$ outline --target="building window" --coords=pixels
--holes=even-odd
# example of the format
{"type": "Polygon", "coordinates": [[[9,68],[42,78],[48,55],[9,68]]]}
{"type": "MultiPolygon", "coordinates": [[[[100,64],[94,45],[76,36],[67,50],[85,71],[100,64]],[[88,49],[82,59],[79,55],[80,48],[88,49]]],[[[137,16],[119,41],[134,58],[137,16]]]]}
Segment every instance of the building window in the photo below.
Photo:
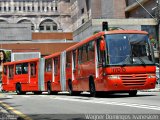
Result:
{"type": "Polygon", "coordinates": [[[40,6],[38,6],[38,11],[40,11],[40,6]]]}
{"type": "Polygon", "coordinates": [[[16,7],[14,7],[14,11],[16,11],[16,7]]]}
{"type": "Polygon", "coordinates": [[[83,20],[82,18],[82,25],[85,21],[84,18],[83,20]]]}
{"type": "Polygon", "coordinates": [[[11,7],[8,7],[8,10],[11,11],[11,7]]]}
{"type": "Polygon", "coordinates": [[[53,7],[51,7],[51,11],[53,11],[53,7]]]}
{"type": "Polygon", "coordinates": [[[56,6],[55,8],[56,12],[58,9],[56,6]]]}
{"type": "Polygon", "coordinates": [[[32,11],[34,11],[34,6],[32,6],[32,11]]]}
{"type": "Polygon", "coordinates": [[[28,5],[28,11],[30,11],[30,7],[28,5]]]}
{"type": "Polygon", "coordinates": [[[57,30],[57,26],[54,25],[53,28],[53,30],[57,30]]]}
{"type": "Polygon", "coordinates": [[[19,5],[19,11],[21,11],[21,7],[19,5]]]}
{"type": "Polygon", "coordinates": [[[46,30],[49,31],[51,30],[50,26],[46,26],[46,30]]]}
{"type": "Polygon", "coordinates": [[[0,6],[0,10],[1,12],[1,8],[0,6]]]}
{"type": "Polygon", "coordinates": [[[23,7],[24,12],[25,11],[25,7],[23,7]]]}
{"type": "Polygon", "coordinates": [[[81,14],[84,14],[84,8],[81,9],[81,14]]]}
{"type": "Polygon", "coordinates": [[[45,11],[45,7],[43,5],[42,10],[43,11],[45,11]]]}
{"type": "Polygon", "coordinates": [[[4,11],[6,11],[6,7],[4,7],[4,11]]]}
{"type": "Polygon", "coordinates": [[[34,30],[34,26],[31,26],[31,30],[33,31],[34,30]]]}
{"type": "Polygon", "coordinates": [[[47,7],[47,11],[49,11],[49,7],[47,7]]]}
{"type": "Polygon", "coordinates": [[[40,26],[40,30],[43,31],[44,30],[44,26],[40,26]]]}

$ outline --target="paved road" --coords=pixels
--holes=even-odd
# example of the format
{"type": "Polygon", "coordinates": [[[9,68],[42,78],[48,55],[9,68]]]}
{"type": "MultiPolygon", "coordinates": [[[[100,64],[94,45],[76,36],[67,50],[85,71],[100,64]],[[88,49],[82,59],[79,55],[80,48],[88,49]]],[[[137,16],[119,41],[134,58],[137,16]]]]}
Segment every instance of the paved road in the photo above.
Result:
{"type": "MultiPolygon", "coordinates": [[[[48,115],[52,115],[52,117],[57,117],[53,115],[59,115],[58,117],[66,117],[66,114],[75,114],[77,115],[73,118],[79,118],[78,114],[79,115],[82,115],[86,117],[85,115],[92,114],[141,114],[160,114],[160,93],[158,92],[138,92],[138,93],[137,97],[129,97],[128,94],[116,94],[105,96],[101,96],[97,98],[91,97],[90,98],[88,94],[84,94],[80,96],[70,96],[62,94],[56,95],[49,95],[45,94],[41,95],[35,95],[31,94],[23,95],[17,95],[14,93],[1,93],[0,97],[0,101],[5,104],[10,106],[11,107],[16,111],[20,111],[19,112],[31,117],[31,118],[35,118],[40,119],[36,117],[45,118],[52,118],[48,115]]],[[[14,112],[18,114],[20,113],[16,112],[14,112]]],[[[160,115],[159,118],[160,120],[160,115]]]]}

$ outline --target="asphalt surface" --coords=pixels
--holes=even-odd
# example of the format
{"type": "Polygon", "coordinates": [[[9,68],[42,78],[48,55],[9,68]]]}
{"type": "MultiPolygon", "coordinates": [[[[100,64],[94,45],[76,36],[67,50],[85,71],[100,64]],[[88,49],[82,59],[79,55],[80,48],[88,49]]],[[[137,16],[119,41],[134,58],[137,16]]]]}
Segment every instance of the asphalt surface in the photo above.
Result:
{"type": "MultiPolygon", "coordinates": [[[[43,95],[35,95],[31,93],[29,93],[26,95],[16,95],[16,93],[1,93],[0,97],[0,101],[4,104],[1,104],[3,110],[9,112],[7,113],[11,113],[19,115],[22,117],[28,117],[28,119],[46,119],[50,120],[55,119],[80,119],[88,117],[87,115],[103,115],[97,117],[105,118],[104,115],[112,114],[125,115],[130,114],[128,115],[141,114],[147,115],[150,114],[156,114],[156,115],[160,114],[160,93],[158,92],[146,92],[142,91],[144,92],[138,92],[138,95],[135,97],[129,97],[128,94],[115,94],[111,95],[99,96],[95,98],[90,96],[88,93],[83,94],[79,96],[70,96],[66,94],[52,95],[48,95],[44,93],[43,95]]],[[[92,120],[96,116],[91,116],[92,120]]],[[[160,119],[160,116],[156,117],[158,119],[160,119]]]]}

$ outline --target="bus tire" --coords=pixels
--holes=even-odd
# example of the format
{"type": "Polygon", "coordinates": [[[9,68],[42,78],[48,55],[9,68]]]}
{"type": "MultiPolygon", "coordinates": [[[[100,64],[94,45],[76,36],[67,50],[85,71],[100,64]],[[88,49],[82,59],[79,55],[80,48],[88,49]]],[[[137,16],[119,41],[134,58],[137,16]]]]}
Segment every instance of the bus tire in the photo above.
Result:
{"type": "Polygon", "coordinates": [[[72,82],[70,79],[68,82],[68,89],[69,95],[73,95],[73,91],[72,82]]]}
{"type": "Polygon", "coordinates": [[[91,78],[89,80],[89,85],[90,95],[93,97],[97,96],[96,95],[96,90],[94,80],[95,79],[91,78]]]}
{"type": "Polygon", "coordinates": [[[129,96],[133,97],[137,95],[137,90],[132,90],[134,91],[129,91],[129,96]]]}
{"type": "Polygon", "coordinates": [[[16,86],[16,91],[17,95],[19,95],[23,93],[21,88],[21,84],[19,83],[17,83],[16,86]]]}

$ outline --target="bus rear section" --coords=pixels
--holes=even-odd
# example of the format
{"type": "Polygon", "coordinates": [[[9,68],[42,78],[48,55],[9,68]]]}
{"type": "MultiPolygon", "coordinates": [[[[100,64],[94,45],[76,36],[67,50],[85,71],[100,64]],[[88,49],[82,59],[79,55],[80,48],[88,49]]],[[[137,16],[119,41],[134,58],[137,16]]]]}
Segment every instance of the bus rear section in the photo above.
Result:
{"type": "Polygon", "coordinates": [[[66,81],[68,84],[67,88],[70,93],[79,93],[83,91],[89,91],[93,97],[98,93],[105,92],[125,92],[129,93],[129,95],[133,96],[137,94],[137,90],[150,89],[155,88],[156,79],[155,72],[155,64],[153,50],[148,37],[148,33],[143,31],[127,30],[114,30],[116,31],[101,32],[94,35],[67,49],[66,64],[66,70],[71,71],[66,73],[66,81]]]}
{"type": "Polygon", "coordinates": [[[2,82],[3,90],[8,91],[16,91],[18,95],[19,94],[25,94],[27,92],[35,92],[33,93],[38,94],[42,93],[43,90],[44,92],[43,85],[43,77],[40,78],[40,76],[39,72],[43,62],[41,64],[41,59],[37,58],[35,59],[26,60],[16,61],[12,62],[4,63],[3,68],[2,78],[2,82]]]}

